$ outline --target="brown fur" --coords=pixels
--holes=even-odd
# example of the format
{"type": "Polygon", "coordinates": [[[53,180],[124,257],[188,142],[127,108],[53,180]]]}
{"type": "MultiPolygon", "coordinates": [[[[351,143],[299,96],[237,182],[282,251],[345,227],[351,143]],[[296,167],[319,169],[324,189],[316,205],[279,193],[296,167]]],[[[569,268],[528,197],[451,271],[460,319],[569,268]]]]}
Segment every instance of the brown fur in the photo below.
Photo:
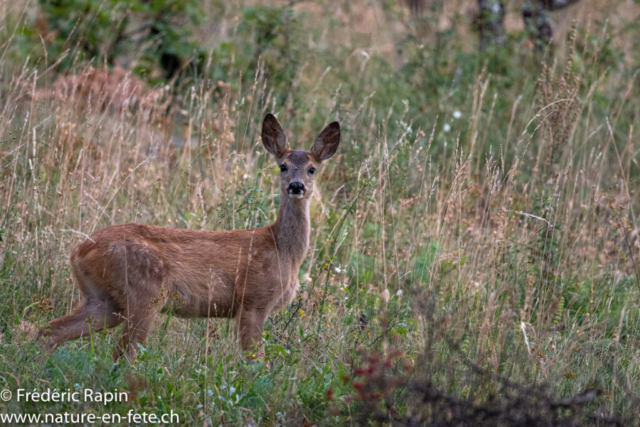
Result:
{"type": "Polygon", "coordinates": [[[116,361],[125,353],[130,361],[135,357],[138,342],[143,343],[151,329],[156,313],[171,311],[179,317],[232,317],[237,319],[242,349],[247,350],[260,341],[265,321],[270,313],[287,305],[295,296],[299,286],[298,271],[308,248],[310,226],[309,203],[314,186],[313,175],[309,171],[334,154],[339,144],[340,132],[337,122],[328,125],[317,137],[310,152],[290,149],[286,134],[273,115],[265,116],[262,137],[265,148],[276,157],[279,165],[286,165],[287,171],[281,173],[281,203],[278,217],[275,223],[259,229],[222,231],[200,231],[162,227],[133,223],[111,226],[98,231],[75,248],[70,257],[72,274],[78,284],[82,300],[71,314],[52,321],[40,333],[52,349],[66,341],[124,323],[123,333],[114,354],[116,361]],[[292,182],[302,183],[307,190],[301,198],[290,198],[287,190],[292,182]]]}

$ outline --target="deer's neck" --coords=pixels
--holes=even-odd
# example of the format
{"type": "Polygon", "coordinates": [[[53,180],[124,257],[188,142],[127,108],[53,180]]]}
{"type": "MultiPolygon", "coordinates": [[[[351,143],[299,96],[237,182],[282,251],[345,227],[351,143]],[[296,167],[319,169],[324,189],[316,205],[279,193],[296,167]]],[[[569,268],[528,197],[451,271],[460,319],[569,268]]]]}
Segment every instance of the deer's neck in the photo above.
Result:
{"type": "Polygon", "coordinates": [[[292,199],[284,192],[281,196],[281,202],[278,217],[274,225],[277,246],[281,256],[285,257],[291,261],[293,265],[299,268],[306,255],[309,243],[310,226],[309,203],[309,199],[302,199],[300,200],[292,199]]]}

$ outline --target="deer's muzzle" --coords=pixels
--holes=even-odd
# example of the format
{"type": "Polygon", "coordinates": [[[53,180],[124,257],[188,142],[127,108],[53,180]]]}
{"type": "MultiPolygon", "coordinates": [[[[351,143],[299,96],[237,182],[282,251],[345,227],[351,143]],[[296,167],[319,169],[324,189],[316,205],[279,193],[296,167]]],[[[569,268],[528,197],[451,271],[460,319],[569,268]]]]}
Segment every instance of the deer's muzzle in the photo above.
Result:
{"type": "Polygon", "coordinates": [[[289,197],[294,198],[302,198],[304,195],[306,191],[304,184],[300,182],[291,182],[288,187],[288,191],[289,197]]]}

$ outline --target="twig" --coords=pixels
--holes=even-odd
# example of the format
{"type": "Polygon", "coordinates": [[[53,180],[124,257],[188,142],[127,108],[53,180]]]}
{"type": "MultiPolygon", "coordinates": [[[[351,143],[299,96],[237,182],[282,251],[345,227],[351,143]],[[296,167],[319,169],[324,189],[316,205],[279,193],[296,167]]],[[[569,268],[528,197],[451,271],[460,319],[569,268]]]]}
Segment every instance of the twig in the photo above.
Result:
{"type": "Polygon", "coordinates": [[[85,233],[76,230],[70,229],[60,229],[60,231],[67,232],[71,232],[82,236],[89,240],[91,240],[94,244],[95,242],[90,236],[85,233]]]}
{"type": "Polygon", "coordinates": [[[507,212],[511,212],[515,213],[531,218],[546,222],[549,227],[551,227],[553,226],[547,219],[531,214],[519,211],[507,210],[507,212]]]}

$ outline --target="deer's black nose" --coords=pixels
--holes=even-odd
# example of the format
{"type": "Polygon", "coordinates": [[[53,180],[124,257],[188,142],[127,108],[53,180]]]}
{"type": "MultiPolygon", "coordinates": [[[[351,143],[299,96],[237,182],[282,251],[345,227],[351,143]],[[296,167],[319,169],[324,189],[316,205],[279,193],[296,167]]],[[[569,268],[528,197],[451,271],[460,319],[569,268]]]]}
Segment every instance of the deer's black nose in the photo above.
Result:
{"type": "Polygon", "coordinates": [[[296,195],[302,195],[306,192],[305,187],[303,183],[299,182],[293,182],[289,184],[288,189],[289,194],[296,195]]]}

